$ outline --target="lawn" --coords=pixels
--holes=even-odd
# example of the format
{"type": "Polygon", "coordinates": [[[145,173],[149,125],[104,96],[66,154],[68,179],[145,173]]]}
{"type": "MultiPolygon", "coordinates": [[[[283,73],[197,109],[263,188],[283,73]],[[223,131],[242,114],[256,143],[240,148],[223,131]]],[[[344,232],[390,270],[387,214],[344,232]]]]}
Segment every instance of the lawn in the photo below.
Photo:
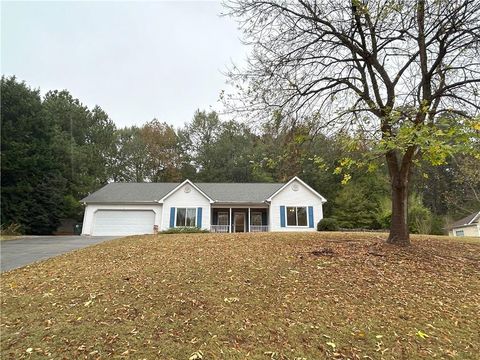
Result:
{"type": "Polygon", "coordinates": [[[24,268],[1,274],[1,358],[68,358],[201,359],[319,359],[324,358],[377,359],[397,359],[442,358],[477,359],[480,352],[480,243],[449,240],[445,237],[414,237],[410,248],[399,248],[383,244],[386,234],[344,233],[260,233],[256,234],[180,234],[123,238],[80,250],[24,268]]]}
{"type": "Polygon", "coordinates": [[[20,236],[4,235],[0,235],[0,241],[9,240],[14,240],[18,238],[22,238],[20,236]]]}

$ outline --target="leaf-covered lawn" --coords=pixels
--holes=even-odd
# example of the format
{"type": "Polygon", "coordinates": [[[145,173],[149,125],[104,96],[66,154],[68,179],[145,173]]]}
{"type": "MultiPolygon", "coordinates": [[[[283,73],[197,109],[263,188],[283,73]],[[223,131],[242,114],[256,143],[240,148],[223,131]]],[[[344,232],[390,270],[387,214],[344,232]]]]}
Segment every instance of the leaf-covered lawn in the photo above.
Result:
{"type": "Polygon", "coordinates": [[[480,352],[480,244],[459,242],[433,237],[414,237],[413,245],[406,249],[384,245],[385,234],[341,233],[266,233],[262,234],[188,234],[133,237],[115,240],[60,256],[41,263],[2,274],[1,344],[2,358],[77,358],[194,359],[317,359],[321,358],[384,359],[444,358],[477,359],[480,352]]]}
{"type": "Polygon", "coordinates": [[[4,235],[0,235],[0,241],[8,240],[12,240],[17,239],[22,237],[19,236],[4,235]]]}

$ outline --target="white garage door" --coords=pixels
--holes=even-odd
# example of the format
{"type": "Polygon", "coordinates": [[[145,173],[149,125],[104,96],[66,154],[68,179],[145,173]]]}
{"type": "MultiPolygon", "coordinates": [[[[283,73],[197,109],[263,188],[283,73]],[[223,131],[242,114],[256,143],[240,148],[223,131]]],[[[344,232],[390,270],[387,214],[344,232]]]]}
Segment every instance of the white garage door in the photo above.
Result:
{"type": "Polygon", "coordinates": [[[99,236],[129,235],[142,234],[152,234],[153,230],[155,215],[154,211],[142,210],[98,210],[94,215],[92,235],[99,236]]]}

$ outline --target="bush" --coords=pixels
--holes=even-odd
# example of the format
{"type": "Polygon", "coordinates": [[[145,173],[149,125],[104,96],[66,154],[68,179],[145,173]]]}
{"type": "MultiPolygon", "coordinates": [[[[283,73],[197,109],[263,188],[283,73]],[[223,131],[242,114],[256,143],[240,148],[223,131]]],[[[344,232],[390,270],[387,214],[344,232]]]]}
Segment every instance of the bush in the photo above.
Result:
{"type": "Polygon", "coordinates": [[[376,214],[376,218],[375,223],[377,224],[377,228],[386,230],[390,229],[391,225],[391,216],[392,212],[391,211],[392,205],[391,201],[389,197],[384,197],[384,198],[380,200],[376,214]]]}
{"type": "Polygon", "coordinates": [[[443,216],[435,215],[432,214],[432,223],[431,234],[434,235],[444,235],[447,233],[445,229],[445,220],[443,216]]]}
{"type": "Polygon", "coordinates": [[[391,211],[387,212],[389,213],[382,213],[378,214],[377,220],[378,224],[378,229],[389,230],[391,226],[391,211]]]}
{"type": "Polygon", "coordinates": [[[160,234],[169,234],[188,233],[207,233],[210,231],[194,227],[177,227],[175,228],[171,228],[160,232],[160,234]]]}
{"type": "MultiPolygon", "coordinates": [[[[424,234],[428,234],[432,233],[432,227],[435,225],[438,229],[434,229],[437,233],[443,231],[437,227],[442,227],[442,222],[440,219],[440,224],[433,224],[433,219],[431,211],[426,207],[424,206],[422,196],[416,193],[412,193],[409,197],[408,202],[408,225],[410,233],[424,234]]],[[[390,229],[391,225],[391,201],[389,198],[385,198],[381,203],[377,212],[377,221],[380,228],[385,229],[390,229]]]]}
{"type": "Polygon", "coordinates": [[[23,231],[22,230],[22,226],[19,224],[15,223],[11,223],[7,225],[6,224],[2,224],[0,228],[0,234],[2,235],[15,236],[22,235],[23,231]]]}
{"type": "Polygon", "coordinates": [[[431,212],[428,208],[424,206],[423,201],[421,194],[413,193],[409,197],[408,220],[409,230],[411,233],[424,234],[430,234],[432,227],[432,216],[431,212]]]}
{"type": "Polygon", "coordinates": [[[332,218],[324,218],[318,222],[317,227],[317,231],[337,231],[340,229],[336,220],[332,218]]]}
{"type": "Polygon", "coordinates": [[[408,218],[409,228],[409,232],[417,234],[430,234],[432,227],[432,216],[430,210],[422,205],[420,206],[412,206],[408,213],[409,219],[408,218]]]}

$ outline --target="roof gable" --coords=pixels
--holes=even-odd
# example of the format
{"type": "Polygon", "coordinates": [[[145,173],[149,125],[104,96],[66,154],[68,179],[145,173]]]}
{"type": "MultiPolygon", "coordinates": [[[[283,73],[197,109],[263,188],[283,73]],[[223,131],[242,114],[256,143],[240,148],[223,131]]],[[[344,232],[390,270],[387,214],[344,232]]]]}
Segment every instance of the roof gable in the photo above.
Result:
{"type": "Polygon", "coordinates": [[[197,186],[189,180],[187,178],[186,180],[177,186],[168,193],[162,197],[159,201],[160,202],[162,202],[177,191],[182,188],[185,184],[189,184],[191,186],[195,189],[208,200],[211,202],[211,203],[215,201],[210,197],[203,191],[197,186]]]}
{"type": "Polygon", "coordinates": [[[320,198],[323,204],[324,203],[328,201],[321,195],[307,184],[299,178],[296,176],[286,183],[268,198],[267,201],[270,201],[281,192],[291,184],[293,183],[291,182],[297,181],[316,196],[320,198]]]}
{"type": "Polygon", "coordinates": [[[480,220],[480,211],[469,215],[455,222],[451,225],[451,229],[452,228],[471,225],[479,222],[480,220]]]}

